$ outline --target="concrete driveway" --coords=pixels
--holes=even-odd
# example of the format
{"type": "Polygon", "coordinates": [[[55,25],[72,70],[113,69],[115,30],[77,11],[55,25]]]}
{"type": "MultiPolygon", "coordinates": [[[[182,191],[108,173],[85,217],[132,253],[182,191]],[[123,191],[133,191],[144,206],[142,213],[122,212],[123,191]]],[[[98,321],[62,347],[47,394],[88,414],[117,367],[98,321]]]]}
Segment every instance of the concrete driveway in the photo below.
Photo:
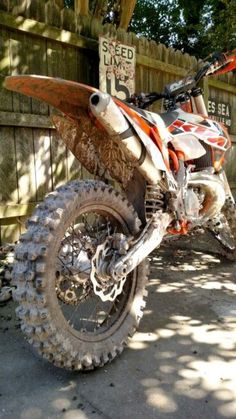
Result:
{"type": "Polygon", "coordinates": [[[14,314],[14,303],[11,302],[0,308],[0,419],[44,419],[51,418],[74,419],[96,418],[129,419],[133,418],[182,419],[212,419],[236,417],[236,280],[235,264],[222,260],[215,254],[200,251],[197,238],[190,251],[187,243],[180,248],[176,243],[169,248],[164,248],[152,255],[152,264],[151,279],[148,286],[149,296],[145,314],[138,331],[130,342],[129,346],[117,360],[101,369],[87,373],[73,373],[58,369],[36,356],[24,339],[14,314]]]}

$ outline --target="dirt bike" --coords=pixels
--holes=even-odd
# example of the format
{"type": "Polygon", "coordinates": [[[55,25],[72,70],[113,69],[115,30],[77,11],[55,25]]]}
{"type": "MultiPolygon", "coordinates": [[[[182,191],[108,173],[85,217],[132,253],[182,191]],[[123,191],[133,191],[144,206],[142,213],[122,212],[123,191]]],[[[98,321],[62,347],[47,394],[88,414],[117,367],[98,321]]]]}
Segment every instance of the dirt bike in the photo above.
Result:
{"type": "Polygon", "coordinates": [[[63,140],[83,166],[99,180],[72,181],[52,192],[37,207],[27,223],[27,230],[21,237],[15,252],[16,260],[13,271],[13,280],[16,286],[14,297],[19,304],[17,314],[21,320],[21,327],[31,344],[47,359],[60,367],[77,370],[101,367],[121,353],[130,336],[134,333],[143,314],[147,292],[145,288],[148,277],[148,255],[161,244],[166,237],[177,237],[203,229],[210,231],[222,245],[223,253],[232,260],[236,260],[236,222],[235,203],[222,166],[225,153],[231,144],[227,130],[222,124],[209,118],[199,83],[204,76],[226,72],[236,68],[236,54],[213,54],[196,73],[166,86],[164,92],[135,95],[125,102],[89,86],[70,81],[39,76],[10,76],[5,79],[5,88],[42,100],[63,113],[53,117],[54,124],[63,140]],[[160,114],[144,110],[157,99],[164,99],[166,111],[160,114]],[[116,190],[110,183],[115,180],[116,190]]]}

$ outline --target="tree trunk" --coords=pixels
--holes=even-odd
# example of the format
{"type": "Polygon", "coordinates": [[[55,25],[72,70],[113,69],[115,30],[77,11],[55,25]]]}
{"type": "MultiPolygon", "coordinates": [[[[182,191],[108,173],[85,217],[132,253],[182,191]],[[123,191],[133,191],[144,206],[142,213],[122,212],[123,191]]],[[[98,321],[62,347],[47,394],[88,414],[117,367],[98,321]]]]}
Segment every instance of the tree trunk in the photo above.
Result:
{"type": "Polygon", "coordinates": [[[108,0],[97,0],[95,11],[94,13],[94,17],[100,20],[102,20],[104,16],[107,9],[107,6],[108,0]]]}
{"type": "Polygon", "coordinates": [[[75,12],[78,15],[87,16],[89,13],[89,0],[75,0],[74,4],[75,12]]]}
{"type": "Polygon", "coordinates": [[[55,0],[55,4],[56,3],[58,7],[62,9],[64,6],[64,1],[62,0],[55,0]]]}
{"type": "Polygon", "coordinates": [[[131,19],[133,14],[134,9],[136,4],[136,0],[128,0],[130,1],[124,0],[120,0],[120,20],[119,27],[125,30],[127,30],[131,19]]]}

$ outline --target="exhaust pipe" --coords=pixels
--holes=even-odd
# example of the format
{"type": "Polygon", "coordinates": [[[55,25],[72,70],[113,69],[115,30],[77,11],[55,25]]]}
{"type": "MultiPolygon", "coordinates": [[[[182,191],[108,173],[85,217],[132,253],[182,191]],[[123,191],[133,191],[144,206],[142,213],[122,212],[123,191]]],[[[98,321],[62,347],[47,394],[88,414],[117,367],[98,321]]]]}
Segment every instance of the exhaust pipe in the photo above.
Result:
{"type": "Polygon", "coordinates": [[[224,185],[222,181],[215,175],[211,174],[201,173],[196,172],[190,174],[189,177],[188,186],[196,187],[200,187],[205,193],[205,198],[203,203],[203,207],[200,213],[204,220],[208,220],[213,218],[220,213],[221,209],[225,203],[226,195],[224,185]]]}
{"type": "Polygon", "coordinates": [[[110,95],[105,93],[98,92],[91,95],[90,100],[90,108],[92,113],[105,129],[111,137],[117,137],[118,135],[122,145],[131,161],[134,162],[140,172],[149,183],[155,185],[161,180],[161,172],[154,164],[144,145],[140,140],[133,127],[129,123],[119,108],[115,103],[110,95]]]}

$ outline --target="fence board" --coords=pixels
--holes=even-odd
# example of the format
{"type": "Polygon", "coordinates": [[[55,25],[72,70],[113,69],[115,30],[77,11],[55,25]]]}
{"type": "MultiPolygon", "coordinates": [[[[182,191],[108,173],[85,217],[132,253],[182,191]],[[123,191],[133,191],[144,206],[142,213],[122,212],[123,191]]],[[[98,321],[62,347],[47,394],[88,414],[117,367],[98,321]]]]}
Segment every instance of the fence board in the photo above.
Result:
{"type": "Polygon", "coordinates": [[[14,137],[14,129],[10,127],[0,127],[0,142],[1,146],[0,163],[0,202],[3,203],[11,202],[18,203],[18,188],[16,170],[15,142],[14,137]]]}
{"type": "Polygon", "coordinates": [[[37,115],[29,114],[24,114],[17,112],[6,112],[0,111],[0,126],[7,126],[30,127],[47,128],[51,128],[51,129],[55,128],[52,121],[50,117],[38,114],[37,115]]]}
{"type": "MultiPolygon", "coordinates": [[[[28,52],[29,59],[28,64],[28,74],[34,74],[47,75],[47,54],[46,41],[39,38],[35,38],[31,48],[28,52]]],[[[32,108],[31,112],[34,114],[47,115],[49,114],[49,106],[43,102],[32,98],[32,108]]],[[[27,36],[27,43],[31,42],[29,36],[27,36]]]]}
{"type": "Polygon", "coordinates": [[[31,128],[15,128],[16,159],[17,174],[18,184],[18,191],[19,203],[36,202],[36,178],[35,159],[34,154],[33,133],[31,128]]]}
{"type": "Polygon", "coordinates": [[[51,150],[52,172],[52,176],[53,188],[55,188],[59,186],[65,182],[65,179],[68,179],[67,170],[67,152],[66,147],[63,141],[58,135],[55,131],[51,130],[50,134],[51,144],[51,150]]]}
{"type": "Polygon", "coordinates": [[[62,50],[63,52],[62,45],[59,43],[55,43],[54,41],[48,40],[46,43],[47,64],[47,75],[51,77],[60,77],[64,78],[65,70],[65,63],[62,57],[62,50]]]}
{"type": "Polygon", "coordinates": [[[50,137],[49,130],[45,130],[33,129],[33,140],[34,148],[35,164],[36,186],[37,191],[36,196],[36,201],[42,201],[45,195],[52,190],[52,173],[51,168],[50,145],[50,137]]]}
{"type": "Polygon", "coordinates": [[[9,75],[11,73],[10,62],[10,43],[8,31],[4,28],[0,27],[0,75],[1,73],[0,82],[0,110],[11,111],[12,111],[12,92],[8,91],[5,89],[3,89],[2,84],[5,76],[9,75]]]}
{"type": "MultiPolygon", "coordinates": [[[[29,46],[27,42],[27,38],[24,34],[17,32],[10,32],[10,55],[11,71],[12,75],[23,74],[28,74],[28,50],[29,46]]],[[[24,95],[17,94],[13,93],[13,110],[17,112],[26,113],[31,113],[31,103],[32,99],[24,95]]]]}
{"type": "Polygon", "coordinates": [[[64,76],[65,74],[65,79],[74,81],[78,80],[78,69],[77,56],[77,52],[75,48],[73,47],[69,47],[67,48],[63,48],[63,53],[62,58],[66,64],[65,69],[64,76]]]}
{"type": "Polygon", "coordinates": [[[16,242],[19,238],[20,234],[21,234],[20,223],[18,219],[15,219],[13,224],[11,219],[1,219],[0,222],[0,228],[1,232],[0,236],[1,236],[2,243],[12,243],[16,242]]]}
{"type": "Polygon", "coordinates": [[[78,160],[77,160],[69,149],[67,149],[67,179],[73,180],[74,179],[83,178],[88,178],[88,177],[92,178],[92,177],[86,170],[86,169],[81,167],[81,165],[78,160]]]}

